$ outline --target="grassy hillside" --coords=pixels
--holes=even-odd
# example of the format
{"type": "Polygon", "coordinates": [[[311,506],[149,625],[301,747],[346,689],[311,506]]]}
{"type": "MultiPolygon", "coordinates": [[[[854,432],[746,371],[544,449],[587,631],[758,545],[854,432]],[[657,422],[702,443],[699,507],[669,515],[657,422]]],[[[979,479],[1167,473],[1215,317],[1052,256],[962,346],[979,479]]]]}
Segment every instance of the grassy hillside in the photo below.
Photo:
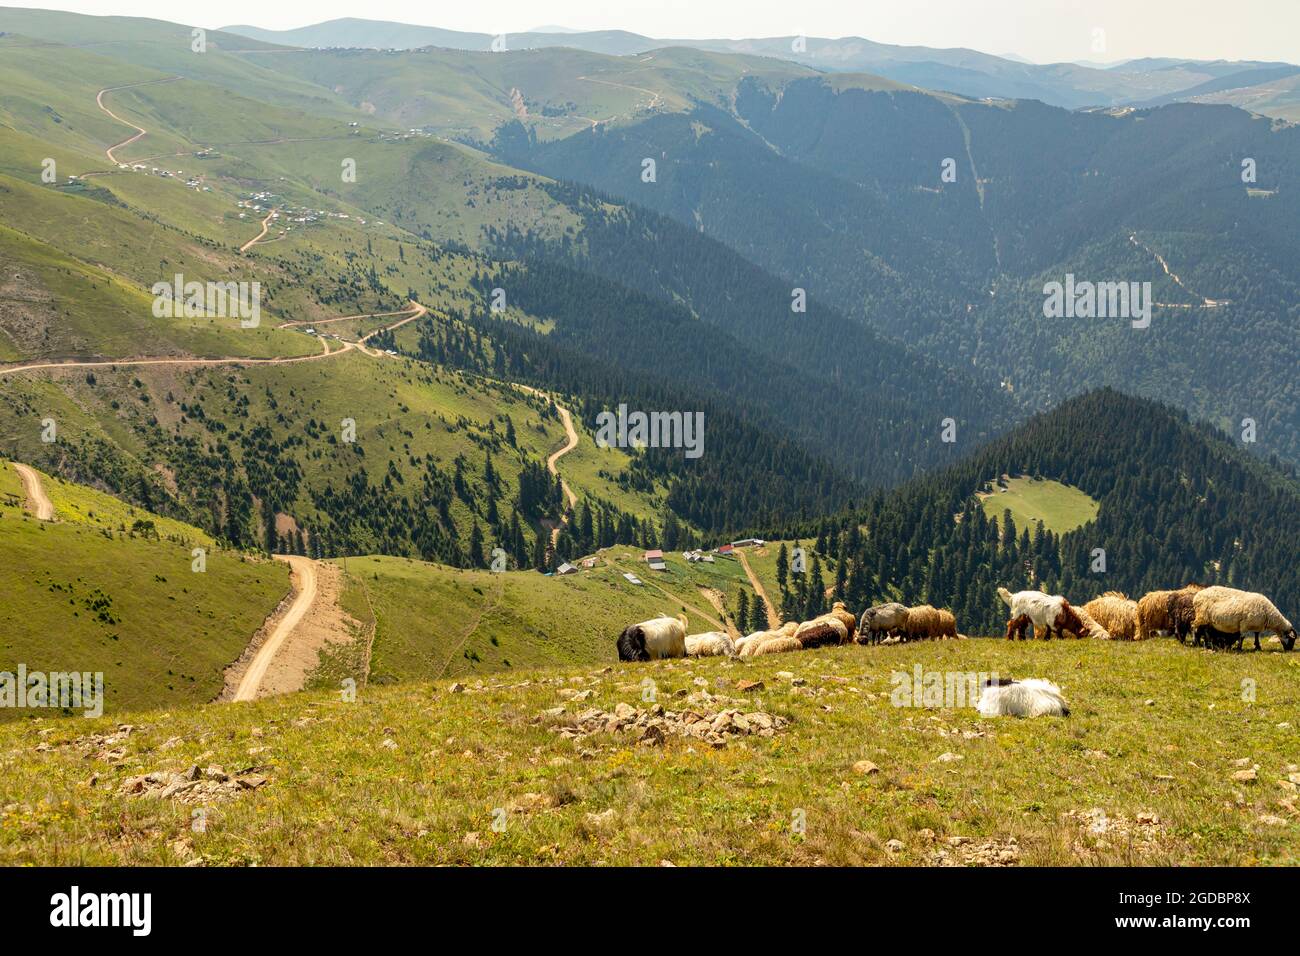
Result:
{"type": "Polygon", "coordinates": [[[1096,517],[1099,509],[1099,503],[1080,490],[1057,481],[1018,477],[1007,479],[1004,487],[995,487],[991,494],[981,495],[984,512],[989,518],[1000,522],[1005,510],[1010,510],[1017,530],[1032,532],[1037,523],[1042,522],[1046,529],[1057,534],[1064,534],[1082,526],[1096,517]]]}
{"type": "MultiPolygon", "coordinates": [[[[221,690],[223,669],[236,659],[265,619],[289,590],[287,566],[220,550],[209,551],[203,574],[192,571],[192,547],[211,545],[203,532],[136,509],[94,491],[46,479],[44,483],[56,509],[56,522],[38,522],[21,510],[21,488],[11,464],[0,460],[0,608],[8,625],[0,639],[0,671],[14,672],[20,663],[30,671],[72,670],[104,673],[105,714],[209,701],[221,690]]],[[[34,712],[0,708],[0,721],[32,717],[34,712]]],[[[34,716],[47,716],[54,711],[37,711],[34,716]]]]}
{"type": "Polygon", "coordinates": [[[723,594],[733,611],[735,593],[744,577],[735,562],[688,565],[679,554],[668,558],[669,571],[657,573],[646,568],[639,550],[617,546],[599,554],[597,566],[572,575],[548,577],[529,571],[498,574],[380,556],[347,559],[346,566],[354,586],[344,605],[356,619],[377,621],[369,680],[379,683],[471,675],[549,665],[577,664],[614,659],[614,639],[626,625],[657,616],[686,613],[691,633],[724,628],[722,616],[701,587],[723,594]],[[645,582],[640,587],[622,578],[624,572],[633,572],[645,582]]]}
{"type": "Polygon", "coordinates": [[[73,719],[0,727],[0,756],[7,792],[0,856],[6,864],[378,864],[957,864],[1041,865],[1294,864],[1300,860],[1300,827],[1295,801],[1295,654],[1210,654],[1163,640],[1140,643],[971,641],[869,648],[853,647],[731,662],[720,660],[560,668],[504,675],[453,691],[449,681],[363,689],[353,704],[331,691],[138,715],[128,736],[107,745],[114,721],[73,719]],[[1073,708],[1070,718],[981,719],[970,709],[923,710],[891,706],[891,671],[932,670],[1049,677],[1060,682],[1073,708]],[[567,739],[559,732],[587,708],[653,707],[641,697],[647,677],[664,709],[710,715],[730,707],[789,720],[771,736],[727,736],[723,747],[671,735],[659,746],[637,745],[635,729],[567,739]],[[161,799],[121,792],[128,778],[152,772],[181,774],[194,764],[245,775],[251,787],[207,794],[197,789],[161,799]],[[205,831],[191,829],[195,808],[207,807],[205,831]],[[1257,687],[1253,703],[1242,700],[1245,680],[1257,687]],[[109,745],[126,751],[121,761],[106,758],[109,745]]]}

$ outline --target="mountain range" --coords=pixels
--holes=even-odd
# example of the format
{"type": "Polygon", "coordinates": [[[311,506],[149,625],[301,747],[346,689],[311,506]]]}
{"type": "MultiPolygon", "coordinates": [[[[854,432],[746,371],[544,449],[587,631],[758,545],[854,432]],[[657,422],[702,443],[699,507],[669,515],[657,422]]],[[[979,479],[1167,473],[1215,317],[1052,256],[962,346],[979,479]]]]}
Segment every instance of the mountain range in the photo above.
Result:
{"type": "Polygon", "coordinates": [[[1228,96],[1256,111],[1291,119],[1300,118],[1300,105],[1292,83],[1300,73],[1300,66],[1278,62],[1144,58],[1101,66],[1077,63],[1035,64],[1016,57],[996,56],[969,49],[946,49],[878,43],[861,37],[780,37],[737,39],[658,39],[624,31],[536,30],[497,37],[401,23],[344,18],[288,30],[268,30],[246,25],[225,26],[224,31],[274,44],[294,47],[405,50],[433,47],[483,52],[493,49],[494,42],[512,51],[564,47],[617,56],[642,54],[669,46],[779,58],[828,72],[870,73],[900,82],[977,98],[1036,99],[1061,107],[1110,106],[1194,99],[1206,102],[1229,102],[1228,96]]]}

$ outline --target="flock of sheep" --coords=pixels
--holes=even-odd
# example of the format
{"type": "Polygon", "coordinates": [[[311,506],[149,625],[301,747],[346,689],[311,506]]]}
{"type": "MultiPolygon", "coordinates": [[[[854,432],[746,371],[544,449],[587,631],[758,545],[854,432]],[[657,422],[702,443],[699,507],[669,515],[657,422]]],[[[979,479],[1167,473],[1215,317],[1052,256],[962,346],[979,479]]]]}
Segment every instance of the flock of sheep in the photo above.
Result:
{"type": "Polygon", "coordinates": [[[1180,589],[1153,591],[1136,601],[1119,592],[1108,592],[1076,609],[1061,595],[1048,595],[1040,591],[1022,591],[1012,595],[1006,588],[998,588],[999,597],[1011,608],[1005,636],[1009,639],[1023,638],[1031,624],[1036,637],[1069,636],[1142,641],[1164,631],[1185,643],[1190,639],[1194,645],[1222,649],[1234,646],[1240,651],[1246,635],[1253,635],[1255,650],[1261,649],[1260,636],[1267,633],[1276,634],[1287,652],[1296,642],[1296,630],[1265,595],[1222,586],[1187,585],[1180,589]]]}
{"type": "MultiPolygon", "coordinates": [[[[1023,639],[1032,625],[1035,637],[1069,636],[1141,641],[1162,631],[1210,648],[1240,648],[1246,636],[1252,634],[1258,651],[1261,634],[1276,633],[1287,652],[1295,646],[1296,630],[1265,595],[1225,587],[1190,584],[1178,590],[1150,592],[1137,602],[1118,592],[1109,592],[1077,608],[1062,596],[1027,590],[1014,593],[999,587],[998,594],[1011,610],[1005,637],[1023,639]]],[[[925,639],[960,638],[953,613],[927,605],[909,607],[894,602],[864,609],[859,620],[839,601],[829,612],[804,623],[789,622],[774,630],[758,631],[734,640],[722,630],[687,635],[687,618],[662,617],[628,626],[616,641],[621,661],[639,661],[688,656],[758,656],[854,642],[861,644],[925,639]]]]}

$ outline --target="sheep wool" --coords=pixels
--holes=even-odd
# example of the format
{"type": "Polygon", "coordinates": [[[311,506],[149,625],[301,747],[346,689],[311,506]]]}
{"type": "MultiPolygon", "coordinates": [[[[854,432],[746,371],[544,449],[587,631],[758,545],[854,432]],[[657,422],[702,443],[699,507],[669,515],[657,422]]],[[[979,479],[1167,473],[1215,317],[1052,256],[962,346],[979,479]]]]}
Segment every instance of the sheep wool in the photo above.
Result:
{"type": "Polygon", "coordinates": [[[877,643],[895,629],[900,631],[906,625],[908,608],[901,604],[892,602],[867,608],[862,614],[858,637],[858,643],[877,643]]]}
{"type": "Polygon", "coordinates": [[[803,648],[808,648],[848,643],[848,632],[844,622],[831,615],[826,614],[799,625],[794,635],[803,648]]]}
{"type": "Polygon", "coordinates": [[[1097,624],[1107,632],[1111,638],[1118,640],[1135,640],[1138,602],[1132,600],[1120,592],[1111,591],[1083,605],[1082,612],[1087,614],[1097,624]]]}
{"type": "Polygon", "coordinates": [[[1008,681],[988,684],[983,688],[976,708],[983,717],[1010,716],[1034,717],[1041,716],[1069,716],[1069,708],[1059,688],[1051,682],[1040,679],[1029,679],[1021,681],[1008,681]]]}
{"type": "Polygon", "coordinates": [[[836,601],[828,614],[844,624],[847,631],[847,640],[850,642],[854,640],[857,629],[857,619],[847,608],[843,601],[836,601]]]}
{"type": "Polygon", "coordinates": [[[798,639],[793,637],[779,636],[761,643],[753,653],[753,656],[760,656],[769,654],[784,653],[801,650],[803,646],[798,639]]]}
{"type": "Polygon", "coordinates": [[[1220,586],[1212,586],[1199,591],[1193,596],[1193,629],[1199,635],[1212,631],[1238,635],[1239,644],[1247,633],[1254,633],[1256,650],[1260,647],[1259,637],[1260,633],[1276,633],[1281,640],[1285,650],[1291,650],[1296,640],[1296,632],[1290,621],[1282,615],[1269,599],[1261,594],[1220,586]]]}
{"type": "Polygon", "coordinates": [[[617,642],[619,660],[642,662],[657,659],[686,656],[685,636],[687,620],[683,614],[675,618],[661,617],[630,626],[623,631],[617,642]]]}
{"type": "Polygon", "coordinates": [[[685,636],[686,652],[688,656],[736,656],[737,652],[734,643],[727,633],[719,631],[715,631],[685,636]]]}

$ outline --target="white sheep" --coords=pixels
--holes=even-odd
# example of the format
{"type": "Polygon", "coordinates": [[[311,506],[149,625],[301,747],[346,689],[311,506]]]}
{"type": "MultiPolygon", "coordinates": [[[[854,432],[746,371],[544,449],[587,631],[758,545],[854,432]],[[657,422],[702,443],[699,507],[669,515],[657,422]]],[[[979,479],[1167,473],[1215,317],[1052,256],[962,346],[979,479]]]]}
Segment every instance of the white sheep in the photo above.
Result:
{"type": "Polygon", "coordinates": [[[1253,633],[1256,651],[1261,649],[1260,634],[1268,631],[1278,635],[1285,650],[1290,651],[1296,642],[1296,631],[1289,620],[1283,616],[1268,598],[1261,594],[1220,586],[1212,586],[1197,592],[1193,597],[1193,630],[1198,644],[1204,642],[1216,632],[1223,635],[1236,635],[1239,651],[1247,633],[1253,633]]]}
{"type": "Polygon", "coordinates": [[[686,656],[685,634],[687,621],[683,614],[675,618],[661,617],[630,626],[623,631],[617,642],[619,659],[623,661],[641,661],[686,656]]]}
{"type": "Polygon", "coordinates": [[[1051,682],[1040,679],[1027,679],[1021,681],[1007,680],[987,684],[982,691],[977,705],[979,713],[986,717],[1005,716],[1069,716],[1069,708],[1059,688],[1051,682]]]}
{"type": "Polygon", "coordinates": [[[689,635],[684,638],[687,656],[736,656],[737,652],[735,645],[729,635],[721,631],[715,631],[689,635]]]}

